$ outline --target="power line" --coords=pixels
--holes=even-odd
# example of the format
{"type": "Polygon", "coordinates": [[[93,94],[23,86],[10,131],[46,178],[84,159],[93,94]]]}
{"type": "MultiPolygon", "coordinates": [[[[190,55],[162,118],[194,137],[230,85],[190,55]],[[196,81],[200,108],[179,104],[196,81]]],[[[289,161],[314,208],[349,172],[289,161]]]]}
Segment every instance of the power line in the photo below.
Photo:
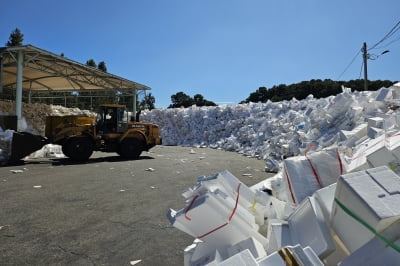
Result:
{"type": "Polygon", "coordinates": [[[339,80],[342,76],[349,68],[353,63],[358,56],[359,56],[360,52],[360,50],[359,50],[348,65],[346,67],[343,71],[338,77],[337,80],[339,80]]]}
{"type": "Polygon", "coordinates": [[[370,47],[368,50],[376,49],[378,45],[382,43],[383,42],[388,39],[400,29],[400,19],[385,36],[379,41],[370,47]]]}

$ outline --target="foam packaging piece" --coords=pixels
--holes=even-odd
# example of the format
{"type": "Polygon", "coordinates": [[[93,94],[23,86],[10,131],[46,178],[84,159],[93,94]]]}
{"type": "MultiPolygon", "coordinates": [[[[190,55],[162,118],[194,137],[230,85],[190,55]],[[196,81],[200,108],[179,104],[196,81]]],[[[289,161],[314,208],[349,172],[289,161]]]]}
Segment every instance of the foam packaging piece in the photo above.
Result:
{"type": "Polygon", "coordinates": [[[290,253],[289,257],[293,258],[295,261],[293,261],[286,263],[285,259],[277,252],[272,253],[267,257],[259,261],[258,265],[263,266],[289,265],[297,265],[318,266],[322,266],[324,265],[315,253],[309,246],[304,248],[300,245],[296,245],[292,246],[285,246],[280,249],[283,255],[290,253]]]}
{"type": "Polygon", "coordinates": [[[283,171],[283,175],[285,179],[285,183],[289,195],[287,200],[295,204],[298,204],[308,196],[310,196],[317,190],[329,185],[333,184],[344,170],[338,151],[335,149],[328,149],[312,153],[307,156],[300,156],[289,158],[284,160],[283,171]]]}
{"type": "Polygon", "coordinates": [[[392,224],[381,233],[381,236],[383,236],[387,242],[383,241],[381,238],[375,237],[354,252],[349,256],[344,259],[340,264],[341,266],[364,265],[398,265],[400,261],[400,220],[392,224]]]}
{"type": "Polygon", "coordinates": [[[335,247],[329,232],[329,229],[325,221],[324,215],[317,201],[312,197],[308,197],[303,201],[289,217],[287,222],[272,220],[269,223],[268,237],[269,243],[267,251],[269,253],[276,251],[282,246],[287,245],[294,245],[299,244],[306,247],[307,246],[311,247],[316,254],[321,258],[324,258],[334,251],[335,247]]]}
{"type": "Polygon", "coordinates": [[[362,246],[374,237],[374,234],[364,226],[358,220],[362,221],[379,233],[400,218],[400,206],[398,203],[400,200],[400,177],[386,166],[382,166],[362,171],[343,175],[339,178],[335,194],[335,201],[333,205],[331,216],[331,224],[333,229],[349,250],[353,252],[362,246]]]}

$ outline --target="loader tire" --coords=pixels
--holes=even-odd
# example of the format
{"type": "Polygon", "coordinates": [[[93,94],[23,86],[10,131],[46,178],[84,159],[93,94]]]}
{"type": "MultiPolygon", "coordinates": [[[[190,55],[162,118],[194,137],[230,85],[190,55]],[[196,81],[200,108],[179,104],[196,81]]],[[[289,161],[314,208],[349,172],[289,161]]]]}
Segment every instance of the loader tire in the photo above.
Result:
{"type": "Polygon", "coordinates": [[[63,153],[71,159],[75,161],[83,161],[88,160],[88,159],[92,154],[94,149],[94,145],[92,140],[90,138],[86,137],[74,137],[70,139],[63,145],[62,149],[63,153]]]}
{"type": "Polygon", "coordinates": [[[136,138],[125,138],[119,145],[117,153],[122,157],[128,159],[135,159],[139,158],[140,155],[143,150],[144,147],[142,141],[136,138]]]}

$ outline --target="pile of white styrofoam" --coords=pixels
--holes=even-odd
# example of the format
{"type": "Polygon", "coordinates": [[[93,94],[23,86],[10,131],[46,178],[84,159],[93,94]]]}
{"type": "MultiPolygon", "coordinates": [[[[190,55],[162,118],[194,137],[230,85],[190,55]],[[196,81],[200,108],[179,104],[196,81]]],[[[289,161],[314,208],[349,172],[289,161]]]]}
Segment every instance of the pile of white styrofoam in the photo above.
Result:
{"type": "MultiPolygon", "coordinates": [[[[243,153],[245,155],[266,160],[266,171],[275,171],[279,169],[279,164],[283,158],[292,156],[303,155],[310,146],[317,150],[327,147],[337,142],[341,138],[346,138],[354,140],[355,130],[368,124],[368,118],[373,117],[383,118],[385,114],[391,116],[397,112],[389,109],[389,103],[395,103],[400,100],[399,93],[399,87],[394,86],[373,92],[352,92],[344,87],[342,93],[328,98],[316,99],[311,95],[304,100],[300,101],[294,99],[290,101],[242,104],[229,106],[225,105],[214,107],[193,107],[182,109],[157,109],[142,113],[141,120],[155,123],[160,126],[164,145],[205,146],[243,153]]],[[[379,121],[375,121],[378,127],[371,126],[367,133],[372,136],[377,136],[381,134],[382,126],[379,121]]]]}
{"type": "MultiPolygon", "coordinates": [[[[389,156],[385,165],[355,172],[338,174],[332,184],[322,182],[321,186],[307,187],[300,182],[292,182],[290,187],[283,186],[287,195],[295,191],[303,191],[304,197],[294,202],[290,200],[285,201],[278,198],[276,191],[264,181],[249,188],[226,170],[208,177],[199,177],[197,184],[182,193],[186,204],[179,212],[172,209],[166,215],[173,226],[195,238],[193,244],[184,249],[184,265],[339,265],[398,265],[400,258],[400,176],[388,167],[389,156]]],[[[297,164],[298,178],[304,180],[306,184],[316,180],[316,176],[308,175],[308,167],[300,160],[291,164],[297,164]]],[[[313,158],[321,161],[326,159],[326,154],[316,153],[313,158]]]]}
{"type": "MultiPolygon", "coordinates": [[[[310,105],[302,111],[293,106],[298,113],[292,119],[302,115],[302,138],[295,134],[300,131],[288,118],[293,110],[287,110],[279,116],[281,124],[275,128],[276,137],[288,136],[292,139],[284,139],[288,145],[284,151],[293,150],[291,140],[296,137],[298,152],[295,156],[284,159],[275,176],[248,188],[227,171],[208,177],[200,177],[196,185],[184,192],[185,205],[180,211],[170,210],[167,215],[172,225],[194,237],[194,242],[184,250],[184,265],[191,265],[378,265],[397,265],[400,260],[400,161],[400,116],[396,110],[400,101],[397,85],[374,93],[355,93],[345,92],[328,100],[335,108],[323,105],[311,123],[303,113],[317,113],[316,102],[322,103],[311,98],[306,100],[310,105]],[[314,135],[316,127],[319,133],[314,135]]],[[[251,113],[245,118],[246,124],[233,134],[240,137],[248,147],[237,145],[239,151],[244,152],[252,143],[254,135],[251,129],[260,128],[263,123],[248,125],[255,113],[251,113]],[[249,131],[247,140],[240,132],[244,127],[249,131]]],[[[171,117],[179,117],[182,110],[175,109],[168,112],[171,117]]],[[[178,120],[173,120],[165,123],[171,136],[173,128],[168,126],[178,120]]],[[[268,147],[282,151],[282,146],[272,145],[270,141],[268,147]]],[[[259,137],[270,130],[264,128],[262,132],[254,131],[259,137]]],[[[219,145],[220,140],[211,144],[203,142],[199,145],[219,145]]],[[[202,109],[193,108],[198,117],[202,109]]],[[[180,117],[187,125],[190,121],[180,117]]],[[[252,111],[255,105],[248,105],[252,111]]],[[[192,132],[191,139],[197,134],[192,132]]],[[[270,118],[276,122],[277,117],[270,118]]],[[[266,111],[260,108],[259,113],[266,111]]]]}

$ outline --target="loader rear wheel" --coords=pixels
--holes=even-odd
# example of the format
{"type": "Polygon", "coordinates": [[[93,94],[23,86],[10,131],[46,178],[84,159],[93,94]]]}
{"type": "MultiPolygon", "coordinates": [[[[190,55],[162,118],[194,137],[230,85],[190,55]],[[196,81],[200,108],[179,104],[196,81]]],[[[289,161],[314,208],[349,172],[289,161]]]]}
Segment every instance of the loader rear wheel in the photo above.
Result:
{"type": "Polygon", "coordinates": [[[62,149],[63,153],[71,159],[75,161],[84,161],[88,159],[92,154],[94,149],[94,145],[93,142],[90,138],[86,137],[74,137],[70,139],[63,145],[62,149]]]}
{"type": "Polygon", "coordinates": [[[143,150],[143,145],[142,141],[136,138],[128,138],[124,140],[119,144],[119,145],[117,153],[122,157],[128,159],[135,159],[139,158],[140,155],[143,150]]]}

